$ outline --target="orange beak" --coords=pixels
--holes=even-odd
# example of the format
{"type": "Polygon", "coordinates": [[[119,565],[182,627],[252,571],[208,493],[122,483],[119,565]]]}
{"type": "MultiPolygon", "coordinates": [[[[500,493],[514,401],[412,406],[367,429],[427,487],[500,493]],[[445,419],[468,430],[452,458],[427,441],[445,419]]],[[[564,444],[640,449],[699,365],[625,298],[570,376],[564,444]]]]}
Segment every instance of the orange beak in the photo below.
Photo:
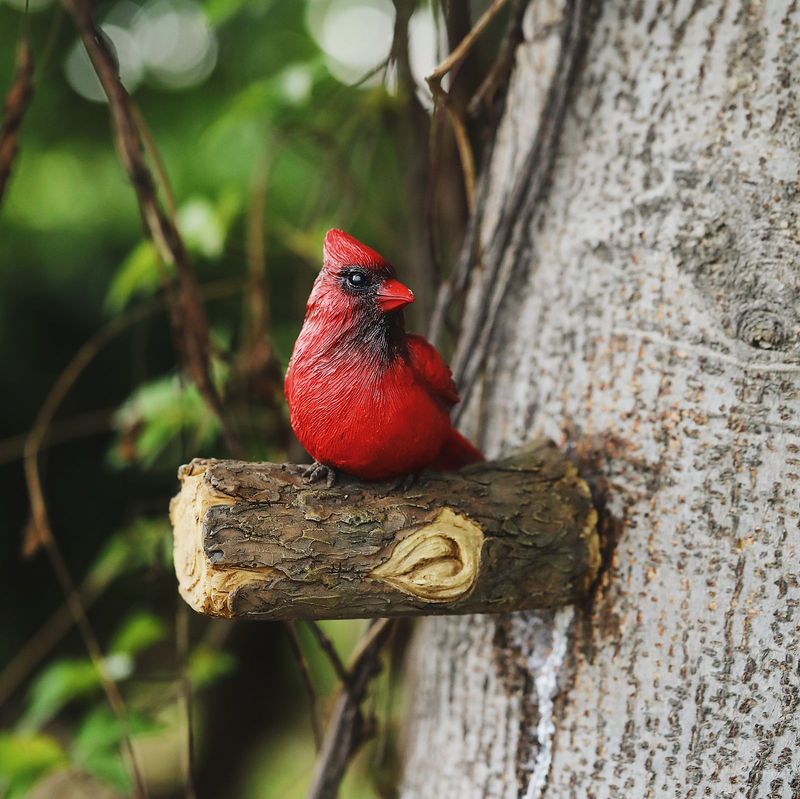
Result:
{"type": "Polygon", "coordinates": [[[389,312],[400,308],[406,305],[414,302],[414,296],[412,291],[399,281],[393,278],[384,281],[377,292],[376,300],[381,309],[385,312],[389,312]]]}

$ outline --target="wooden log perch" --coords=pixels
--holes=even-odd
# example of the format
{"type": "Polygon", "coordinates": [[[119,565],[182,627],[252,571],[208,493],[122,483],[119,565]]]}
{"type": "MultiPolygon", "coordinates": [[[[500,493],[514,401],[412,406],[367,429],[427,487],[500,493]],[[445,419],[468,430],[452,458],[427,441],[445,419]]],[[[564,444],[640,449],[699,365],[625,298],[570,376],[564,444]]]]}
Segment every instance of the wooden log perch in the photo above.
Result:
{"type": "Polygon", "coordinates": [[[181,596],[198,612],[225,618],[290,619],[376,618],[393,616],[507,611],[563,605],[575,601],[594,579],[600,562],[595,512],[587,486],[569,460],[546,440],[503,460],[477,464],[452,474],[425,473],[411,490],[392,489],[391,483],[364,483],[342,476],[333,488],[304,483],[301,466],[197,459],[178,470],[182,488],[171,504],[176,569],[181,596]]]}

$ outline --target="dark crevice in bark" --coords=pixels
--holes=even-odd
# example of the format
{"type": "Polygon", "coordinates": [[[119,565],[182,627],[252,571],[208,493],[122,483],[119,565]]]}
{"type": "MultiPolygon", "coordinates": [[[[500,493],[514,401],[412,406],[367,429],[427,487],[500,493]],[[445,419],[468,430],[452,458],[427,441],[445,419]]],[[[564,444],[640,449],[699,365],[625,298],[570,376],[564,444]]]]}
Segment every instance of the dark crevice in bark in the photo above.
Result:
{"type": "MultiPolygon", "coordinates": [[[[536,136],[508,196],[500,222],[484,252],[479,254],[473,250],[469,259],[480,265],[478,279],[484,287],[480,307],[472,313],[461,333],[453,371],[462,392],[462,404],[459,414],[465,408],[482,368],[498,315],[514,277],[518,275],[524,261],[520,255],[529,244],[530,222],[541,199],[545,196],[562,126],[588,43],[593,15],[588,12],[593,5],[583,0],[570,0],[565,11],[561,49],[553,83],[550,88],[536,136]]],[[[477,234],[473,246],[479,246],[477,234]]]]}

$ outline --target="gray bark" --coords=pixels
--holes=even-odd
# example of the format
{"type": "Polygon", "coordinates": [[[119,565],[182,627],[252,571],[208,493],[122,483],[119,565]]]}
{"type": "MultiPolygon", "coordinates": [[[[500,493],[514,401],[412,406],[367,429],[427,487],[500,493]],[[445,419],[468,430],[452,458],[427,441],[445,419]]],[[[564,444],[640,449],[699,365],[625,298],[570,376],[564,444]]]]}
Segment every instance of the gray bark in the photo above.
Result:
{"type": "Polygon", "coordinates": [[[456,372],[470,395],[463,427],[482,432],[487,453],[494,456],[542,433],[575,450],[605,500],[607,529],[618,542],[591,605],[550,612],[425,620],[411,656],[411,686],[403,797],[492,797],[800,797],[800,676],[798,672],[800,425],[800,229],[798,225],[800,162],[800,9],[797,2],[609,0],[585,24],[592,34],[570,92],[551,163],[526,161],[555,99],[546,86],[571,63],[564,59],[564,20],[555,30],[544,25],[580,4],[534,0],[487,178],[477,235],[480,265],[472,271],[456,372]],[[526,171],[546,169],[549,179],[542,189],[514,193],[526,171]]]}

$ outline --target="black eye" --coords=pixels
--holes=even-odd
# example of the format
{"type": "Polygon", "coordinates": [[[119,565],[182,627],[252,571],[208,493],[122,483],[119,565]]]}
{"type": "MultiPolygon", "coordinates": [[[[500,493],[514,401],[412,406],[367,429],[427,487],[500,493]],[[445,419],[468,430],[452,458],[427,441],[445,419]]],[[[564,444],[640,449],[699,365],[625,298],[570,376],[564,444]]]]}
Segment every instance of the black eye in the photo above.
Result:
{"type": "Polygon", "coordinates": [[[369,283],[369,279],[368,275],[365,271],[358,269],[349,270],[345,275],[345,278],[347,286],[353,289],[361,289],[366,287],[369,283]]]}

